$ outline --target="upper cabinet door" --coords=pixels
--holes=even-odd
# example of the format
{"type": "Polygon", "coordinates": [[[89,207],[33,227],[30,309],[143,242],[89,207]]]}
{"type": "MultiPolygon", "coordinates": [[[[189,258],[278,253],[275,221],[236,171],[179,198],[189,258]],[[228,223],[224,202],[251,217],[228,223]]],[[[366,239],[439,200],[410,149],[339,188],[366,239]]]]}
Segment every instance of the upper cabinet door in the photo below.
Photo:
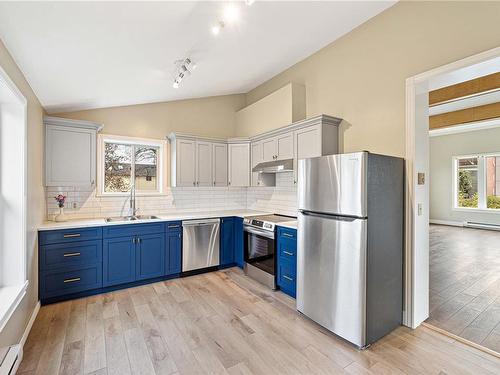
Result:
{"type": "Polygon", "coordinates": [[[228,185],[238,187],[248,187],[250,184],[250,146],[247,142],[243,144],[229,144],[229,166],[228,185]]]}
{"type": "Polygon", "coordinates": [[[213,176],[213,186],[227,186],[227,177],[228,157],[227,144],[221,143],[214,143],[212,155],[213,155],[213,168],[212,172],[213,176]]]}
{"type": "MultiPolygon", "coordinates": [[[[263,162],[263,143],[261,142],[256,142],[251,144],[251,169],[255,167],[259,163],[263,162]]],[[[254,186],[259,186],[259,173],[255,172],[252,172],[252,178],[251,185],[254,186]]]]}
{"type": "Polygon", "coordinates": [[[318,157],[322,155],[322,136],[321,125],[316,125],[295,131],[295,144],[296,150],[295,155],[297,159],[309,158],[314,157],[318,157]]]}
{"type": "Polygon", "coordinates": [[[177,154],[176,159],[176,169],[177,171],[176,186],[180,187],[185,186],[196,186],[196,143],[194,140],[190,140],[178,139],[176,145],[176,150],[177,154]]]}
{"type": "Polygon", "coordinates": [[[263,157],[262,161],[265,162],[276,160],[277,156],[277,152],[276,137],[266,139],[262,140],[262,147],[263,151],[262,152],[263,157]]]}
{"type": "Polygon", "coordinates": [[[197,141],[196,144],[196,186],[213,186],[212,171],[212,143],[208,142],[197,141]]]}
{"type": "Polygon", "coordinates": [[[46,124],[45,161],[46,165],[45,174],[45,182],[46,186],[92,186],[95,184],[96,168],[96,130],[75,127],[54,125],[46,124]]]}
{"type": "Polygon", "coordinates": [[[289,132],[276,136],[276,159],[279,160],[292,159],[294,156],[294,141],[293,132],[289,132]]]}

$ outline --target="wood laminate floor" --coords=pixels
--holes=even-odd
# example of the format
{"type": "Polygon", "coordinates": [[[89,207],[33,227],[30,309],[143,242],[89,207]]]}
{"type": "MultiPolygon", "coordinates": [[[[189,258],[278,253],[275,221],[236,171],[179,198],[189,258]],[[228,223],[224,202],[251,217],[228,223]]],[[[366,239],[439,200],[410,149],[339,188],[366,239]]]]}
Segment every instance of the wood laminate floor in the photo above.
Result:
{"type": "Polygon", "coordinates": [[[430,317],[427,322],[435,326],[500,353],[500,232],[438,225],[431,225],[430,230],[430,317]]]}
{"type": "Polygon", "coordinates": [[[25,356],[19,370],[19,374],[212,374],[425,374],[499,374],[500,360],[424,327],[413,330],[401,327],[365,351],[360,351],[326,331],[295,311],[295,301],[280,292],[273,292],[244,276],[239,268],[183,278],[42,307],[25,346],[25,356]]]}

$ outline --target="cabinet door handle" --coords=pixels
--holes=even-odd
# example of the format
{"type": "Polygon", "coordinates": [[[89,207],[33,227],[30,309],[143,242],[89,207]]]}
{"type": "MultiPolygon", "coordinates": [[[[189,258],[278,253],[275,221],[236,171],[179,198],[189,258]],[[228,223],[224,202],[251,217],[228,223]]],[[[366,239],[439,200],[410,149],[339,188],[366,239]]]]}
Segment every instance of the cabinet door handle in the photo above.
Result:
{"type": "Polygon", "coordinates": [[[181,238],[181,234],[179,232],[178,237],[181,238]]]}
{"type": "Polygon", "coordinates": [[[79,233],[76,233],[72,234],[65,234],[64,233],[63,238],[72,238],[79,237],[82,235],[79,233]]]}
{"type": "Polygon", "coordinates": [[[142,238],[137,238],[137,242],[140,244],[142,240],[140,239],[142,238]]]}
{"type": "Polygon", "coordinates": [[[135,245],[136,242],[136,240],[135,236],[132,240],[132,241],[135,245]]]}
{"type": "Polygon", "coordinates": [[[294,255],[294,253],[286,251],[283,251],[283,253],[287,255],[292,256],[294,255]]]}
{"type": "Polygon", "coordinates": [[[74,278],[66,279],[62,282],[66,283],[70,283],[77,282],[81,281],[81,278],[77,277],[79,278],[74,278]]]}
{"type": "Polygon", "coordinates": [[[231,182],[229,180],[228,185],[231,185],[231,182]]]}
{"type": "Polygon", "coordinates": [[[193,186],[197,185],[196,184],[193,180],[193,186]]]}
{"type": "Polygon", "coordinates": [[[293,235],[290,234],[285,232],[286,233],[282,233],[283,236],[286,237],[293,238],[293,235]]]}
{"type": "Polygon", "coordinates": [[[214,180],[213,183],[214,187],[216,183],[215,182],[214,180]]]}
{"type": "Polygon", "coordinates": [[[82,254],[79,252],[76,252],[72,253],[67,253],[63,254],[63,257],[72,257],[79,256],[82,254]]]}
{"type": "Polygon", "coordinates": [[[291,281],[293,281],[293,278],[290,277],[285,275],[282,275],[284,279],[291,281]]]}

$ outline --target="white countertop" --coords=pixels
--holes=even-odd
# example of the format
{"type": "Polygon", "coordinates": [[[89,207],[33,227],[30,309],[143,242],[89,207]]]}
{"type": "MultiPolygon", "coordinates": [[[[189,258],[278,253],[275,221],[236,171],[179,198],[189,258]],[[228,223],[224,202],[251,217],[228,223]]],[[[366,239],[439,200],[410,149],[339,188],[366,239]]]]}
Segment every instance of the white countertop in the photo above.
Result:
{"type": "Polygon", "coordinates": [[[244,218],[249,216],[264,215],[272,214],[273,213],[251,210],[225,210],[221,211],[194,212],[182,213],[174,213],[170,215],[158,215],[159,219],[147,220],[138,220],[127,222],[122,221],[109,223],[105,222],[104,218],[94,219],[85,219],[71,220],[64,222],[45,221],[38,228],[39,231],[79,228],[114,225],[133,224],[149,223],[170,221],[198,219],[235,216],[244,218]]]}
{"type": "Polygon", "coordinates": [[[293,221],[281,222],[278,224],[276,225],[283,227],[295,229],[297,229],[297,220],[291,220],[293,221]]]}

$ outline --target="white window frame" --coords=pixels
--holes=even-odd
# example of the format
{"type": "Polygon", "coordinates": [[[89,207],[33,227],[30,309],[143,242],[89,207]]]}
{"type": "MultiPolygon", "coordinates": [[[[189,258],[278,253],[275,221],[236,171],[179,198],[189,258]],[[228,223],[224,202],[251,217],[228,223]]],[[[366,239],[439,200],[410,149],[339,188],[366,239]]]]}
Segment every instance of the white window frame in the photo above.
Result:
{"type": "Polygon", "coordinates": [[[167,148],[169,143],[165,140],[120,136],[115,135],[99,134],[98,138],[97,173],[97,196],[127,196],[131,194],[128,192],[104,192],[105,170],[104,165],[105,143],[115,143],[131,145],[149,146],[158,148],[157,163],[157,179],[158,191],[144,191],[136,190],[136,196],[157,196],[166,194],[168,183],[168,155],[167,148]]]}
{"type": "Polygon", "coordinates": [[[472,212],[483,212],[496,214],[500,214],[500,209],[491,208],[487,208],[487,201],[486,166],[485,159],[488,157],[500,157],[500,150],[499,152],[483,153],[454,156],[452,158],[452,176],[453,196],[452,203],[453,201],[452,209],[453,211],[472,212]],[[458,160],[465,158],[478,158],[478,208],[470,207],[462,207],[458,206],[458,160]]]}
{"type": "MultiPolygon", "coordinates": [[[[24,235],[19,239],[20,249],[20,254],[16,254],[16,265],[20,268],[15,272],[19,272],[15,281],[11,282],[7,285],[0,284],[0,334],[6,325],[26,294],[27,289],[29,285],[27,265],[27,250],[28,246],[27,225],[27,209],[28,205],[27,200],[27,151],[27,100],[5,71],[0,66],[0,84],[9,90],[15,96],[16,104],[22,106],[23,120],[22,118],[23,126],[22,130],[23,136],[23,140],[22,155],[17,155],[19,163],[15,163],[16,173],[21,179],[22,190],[21,212],[21,233],[24,235]]],[[[0,263],[3,257],[0,256],[0,263]]]]}

